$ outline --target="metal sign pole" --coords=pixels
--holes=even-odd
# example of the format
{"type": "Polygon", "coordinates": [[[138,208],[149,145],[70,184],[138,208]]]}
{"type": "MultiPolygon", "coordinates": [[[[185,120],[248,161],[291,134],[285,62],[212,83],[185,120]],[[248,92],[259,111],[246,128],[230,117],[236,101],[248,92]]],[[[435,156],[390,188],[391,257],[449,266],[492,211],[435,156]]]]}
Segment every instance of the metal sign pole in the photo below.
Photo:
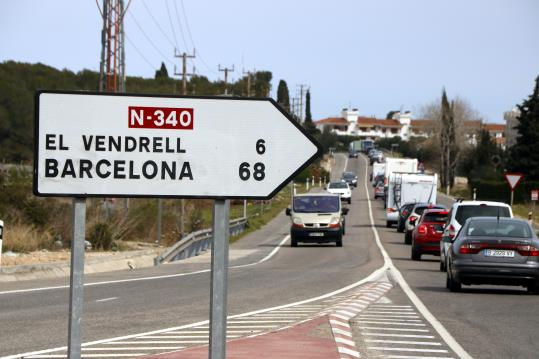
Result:
{"type": "Polygon", "coordinates": [[[68,336],[68,358],[81,358],[81,326],[83,302],[83,287],[85,244],[85,226],[86,204],[85,198],[73,198],[73,209],[72,232],[73,236],[71,246],[70,291],[69,323],[68,336]]]}
{"type": "Polygon", "coordinates": [[[229,232],[229,218],[230,200],[217,199],[214,203],[213,216],[213,238],[211,263],[210,324],[209,349],[209,359],[225,359],[226,353],[226,336],[227,314],[227,285],[229,232]]]}
{"type": "Polygon", "coordinates": [[[510,204],[511,208],[513,206],[514,192],[513,188],[511,191],[510,204]]]}

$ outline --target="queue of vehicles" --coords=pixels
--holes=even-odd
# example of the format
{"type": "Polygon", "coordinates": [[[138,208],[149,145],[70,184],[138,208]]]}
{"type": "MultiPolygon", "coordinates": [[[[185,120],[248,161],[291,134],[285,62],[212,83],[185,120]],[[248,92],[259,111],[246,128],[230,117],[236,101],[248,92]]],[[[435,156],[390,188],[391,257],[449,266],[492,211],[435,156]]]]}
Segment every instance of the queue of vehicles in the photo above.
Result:
{"type": "Polygon", "coordinates": [[[410,254],[412,260],[417,261],[425,254],[440,256],[440,271],[446,271],[446,287],[451,291],[460,291],[463,285],[492,284],[499,285],[524,286],[528,292],[539,294],[539,241],[535,232],[529,223],[523,220],[514,218],[511,208],[507,203],[477,200],[471,201],[457,200],[449,209],[437,203],[437,186],[438,178],[436,174],[424,174],[416,159],[386,158],[383,166],[373,165],[371,180],[374,187],[374,199],[383,198],[386,212],[386,226],[390,227],[396,223],[398,232],[404,232],[404,242],[411,245],[410,254]]]}

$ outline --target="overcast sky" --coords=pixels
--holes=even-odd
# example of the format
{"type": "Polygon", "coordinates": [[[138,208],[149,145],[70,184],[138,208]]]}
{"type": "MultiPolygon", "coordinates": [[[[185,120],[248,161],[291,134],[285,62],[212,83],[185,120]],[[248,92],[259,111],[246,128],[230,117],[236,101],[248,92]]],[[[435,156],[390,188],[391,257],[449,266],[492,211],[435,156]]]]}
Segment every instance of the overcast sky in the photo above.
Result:
{"type": "MultiPolygon", "coordinates": [[[[503,114],[530,94],[539,71],[539,1],[535,0],[366,0],[299,1],[183,0],[185,19],[181,0],[132,0],[125,19],[126,41],[126,71],[129,76],[153,77],[162,60],[171,74],[174,68],[174,48],[191,51],[196,46],[197,58],[193,61],[197,72],[212,79],[223,77],[217,70],[218,66],[235,66],[233,80],[241,76],[241,70],[270,70],[273,74],[273,97],[279,80],[285,79],[294,98],[298,83],[311,86],[313,118],[318,119],[339,114],[342,107],[357,107],[362,115],[384,117],[389,110],[410,110],[418,116],[422,106],[438,98],[444,85],[450,97],[458,96],[467,99],[487,122],[503,122],[503,114]]],[[[39,62],[58,68],[78,71],[84,68],[99,71],[102,21],[95,0],[0,0],[0,61],[11,60],[34,63],[39,62]]]]}

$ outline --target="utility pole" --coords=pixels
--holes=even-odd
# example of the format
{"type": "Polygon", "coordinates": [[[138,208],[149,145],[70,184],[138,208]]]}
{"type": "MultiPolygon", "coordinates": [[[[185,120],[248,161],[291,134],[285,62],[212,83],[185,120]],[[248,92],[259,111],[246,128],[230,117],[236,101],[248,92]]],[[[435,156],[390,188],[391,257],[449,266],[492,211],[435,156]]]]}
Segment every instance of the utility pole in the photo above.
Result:
{"type": "MultiPolygon", "coordinates": [[[[187,59],[195,58],[195,49],[192,55],[187,54],[186,52],[180,53],[175,49],[175,53],[174,56],[182,59],[182,73],[177,73],[175,67],[174,71],[174,75],[181,75],[182,79],[182,95],[187,95],[187,76],[194,76],[194,70],[193,73],[187,73],[187,59]]],[[[183,237],[185,230],[185,199],[180,199],[180,237],[183,237]]]]}
{"type": "Polygon", "coordinates": [[[254,72],[248,71],[243,71],[243,74],[247,76],[247,97],[251,97],[251,76],[254,75],[254,72]]]}
{"type": "Polygon", "coordinates": [[[298,84],[297,87],[298,85],[300,89],[299,106],[299,117],[300,123],[303,123],[304,119],[303,110],[303,101],[304,87],[305,87],[309,86],[305,84],[298,84]]]}
{"type": "Polygon", "coordinates": [[[224,72],[225,93],[226,96],[228,94],[228,90],[227,86],[228,82],[228,73],[230,72],[234,72],[234,66],[233,64],[232,68],[221,68],[221,67],[220,63],[219,66],[218,70],[224,72]]]}
{"type": "Polygon", "coordinates": [[[182,58],[182,71],[181,73],[177,73],[175,67],[174,71],[174,75],[181,75],[182,77],[182,95],[187,95],[187,76],[192,76],[195,74],[193,73],[187,73],[187,59],[194,58],[196,57],[195,53],[195,49],[192,55],[187,54],[186,52],[180,53],[175,49],[175,52],[174,57],[178,58],[182,58]]]}

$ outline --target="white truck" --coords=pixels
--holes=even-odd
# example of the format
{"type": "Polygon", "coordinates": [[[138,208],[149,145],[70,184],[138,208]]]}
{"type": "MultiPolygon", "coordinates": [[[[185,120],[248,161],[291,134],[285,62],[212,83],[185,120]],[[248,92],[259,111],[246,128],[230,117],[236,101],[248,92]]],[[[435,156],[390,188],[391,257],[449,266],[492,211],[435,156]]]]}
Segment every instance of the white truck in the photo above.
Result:
{"type": "Polygon", "coordinates": [[[435,204],[437,199],[437,192],[438,178],[437,174],[430,175],[415,173],[411,173],[393,172],[389,179],[388,189],[386,193],[387,208],[386,209],[386,228],[398,222],[399,210],[400,206],[406,203],[428,203],[435,204]]]}
{"type": "Polygon", "coordinates": [[[380,175],[384,175],[385,171],[385,163],[380,163],[374,162],[372,168],[371,182],[374,187],[376,185],[375,180],[376,176],[380,175]]]}

